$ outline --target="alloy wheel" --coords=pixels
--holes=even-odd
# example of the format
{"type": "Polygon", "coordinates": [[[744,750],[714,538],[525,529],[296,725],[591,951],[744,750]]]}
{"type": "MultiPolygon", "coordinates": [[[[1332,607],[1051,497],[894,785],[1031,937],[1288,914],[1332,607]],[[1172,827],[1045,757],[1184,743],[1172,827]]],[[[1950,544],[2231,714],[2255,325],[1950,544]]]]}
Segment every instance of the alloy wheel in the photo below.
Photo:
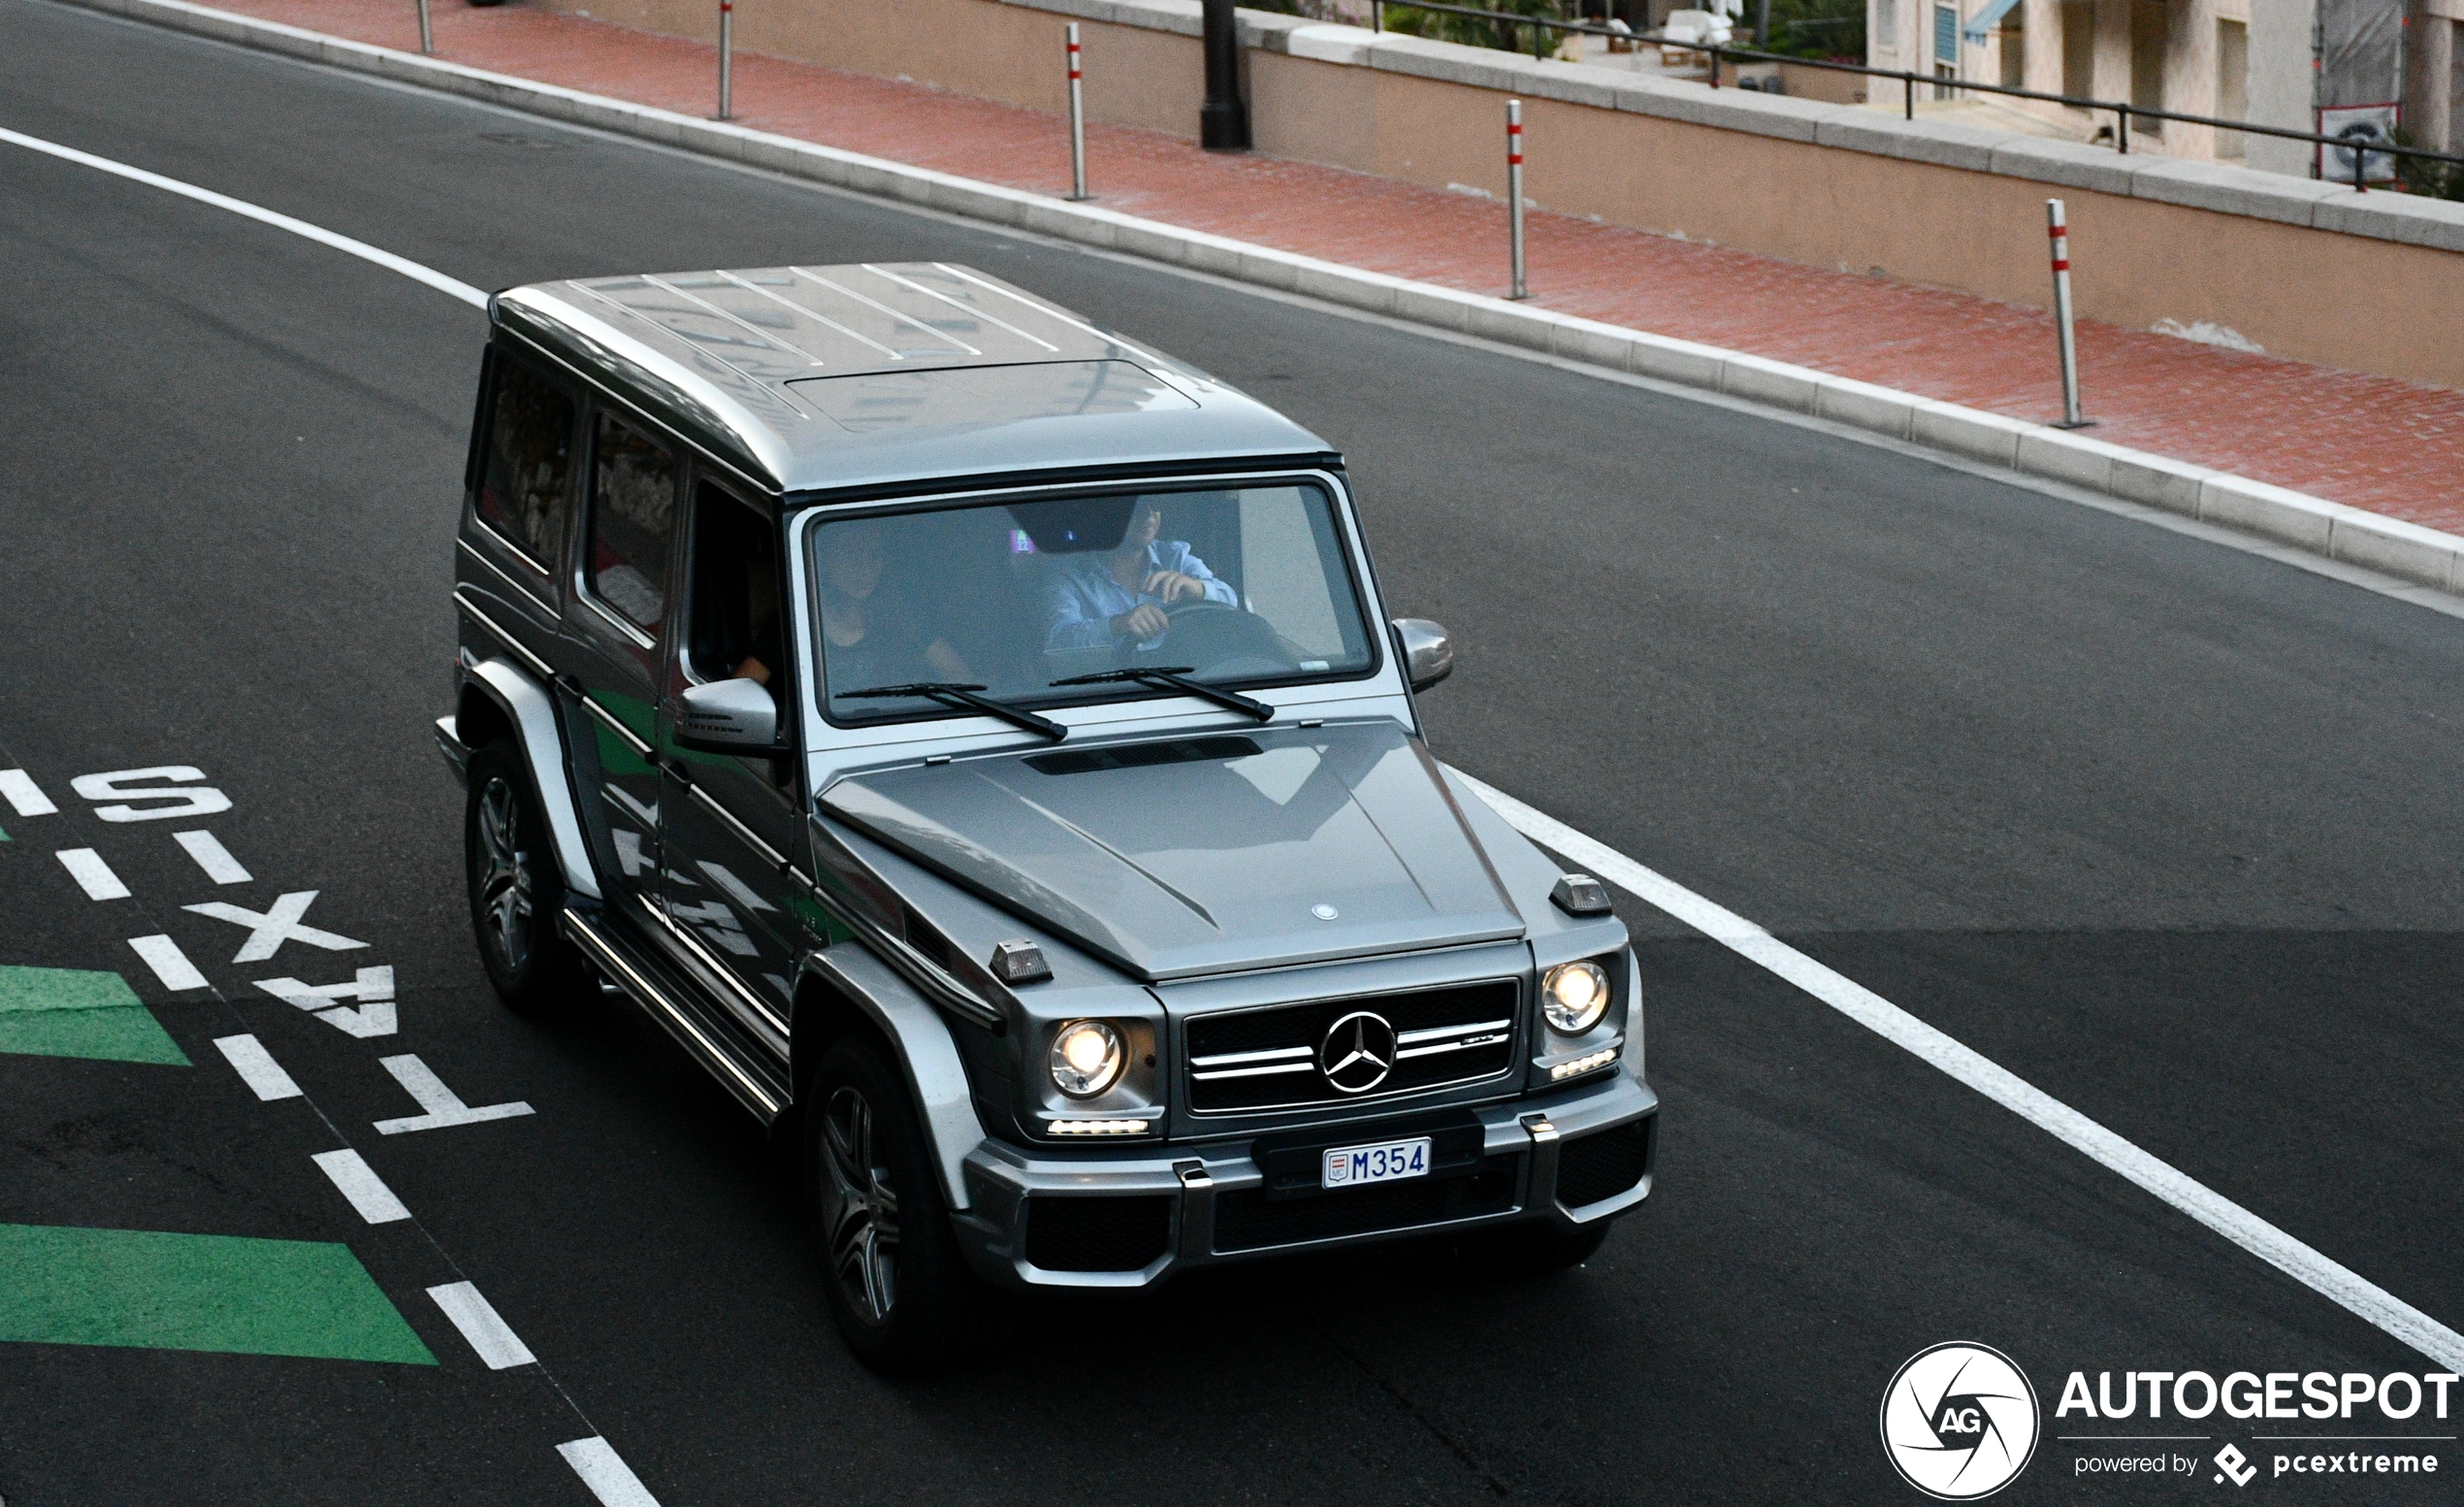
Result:
{"type": "Polygon", "coordinates": [[[474,889],[491,942],[507,973],[518,973],[530,956],[533,910],[530,853],[520,845],[520,796],[508,780],[497,776],[482,791],[478,804],[479,848],[474,889]]]}
{"type": "Polygon", "coordinates": [[[895,1302],[895,1262],[898,1243],[897,1197],[877,1141],[874,1112],[862,1094],[853,1086],[841,1086],[830,1097],[826,1108],[823,1140],[830,1195],[825,1226],[834,1273],[851,1304],[871,1324],[886,1323],[895,1302]]]}

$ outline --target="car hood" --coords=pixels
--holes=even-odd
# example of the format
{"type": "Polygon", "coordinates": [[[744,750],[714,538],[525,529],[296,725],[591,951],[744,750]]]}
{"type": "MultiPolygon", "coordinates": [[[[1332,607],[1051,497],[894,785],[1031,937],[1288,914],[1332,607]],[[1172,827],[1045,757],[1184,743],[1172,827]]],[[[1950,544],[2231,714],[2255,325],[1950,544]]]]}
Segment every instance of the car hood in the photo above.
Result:
{"type": "Polygon", "coordinates": [[[822,800],[831,815],[1149,981],[1520,936],[1525,928],[1427,750],[1393,723],[1363,723],[1060,749],[872,772],[838,781],[822,800]]]}

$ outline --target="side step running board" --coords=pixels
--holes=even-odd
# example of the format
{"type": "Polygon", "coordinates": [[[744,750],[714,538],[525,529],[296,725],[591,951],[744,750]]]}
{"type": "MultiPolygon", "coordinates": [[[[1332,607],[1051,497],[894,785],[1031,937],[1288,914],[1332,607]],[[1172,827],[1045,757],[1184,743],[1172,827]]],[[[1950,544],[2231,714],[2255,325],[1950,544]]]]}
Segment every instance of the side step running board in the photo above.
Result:
{"type": "Polygon", "coordinates": [[[562,928],[599,970],[657,1021],[766,1128],[778,1117],[784,1104],[776,1092],[746,1066],[725,1042],[725,1029],[708,1020],[657,979],[655,967],[602,923],[568,906],[562,914],[562,928]]]}

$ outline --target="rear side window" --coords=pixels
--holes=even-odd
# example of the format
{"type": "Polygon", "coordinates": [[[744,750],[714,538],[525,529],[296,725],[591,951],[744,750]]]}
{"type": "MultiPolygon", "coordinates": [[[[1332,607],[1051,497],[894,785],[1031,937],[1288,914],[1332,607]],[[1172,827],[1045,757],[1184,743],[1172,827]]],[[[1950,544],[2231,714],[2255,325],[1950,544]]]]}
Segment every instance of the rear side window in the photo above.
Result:
{"type": "Polygon", "coordinates": [[[637,627],[656,634],[665,614],[665,579],[676,511],[676,464],[671,454],[604,411],[598,416],[595,435],[587,578],[593,594],[637,627]]]}
{"type": "Polygon", "coordinates": [[[552,569],[562,546],[567,518],[575,409],[573,401],[522,365],[507,358],[498,365],[483,472],[475,503],[476,514],[543,569],[552,569]]]}

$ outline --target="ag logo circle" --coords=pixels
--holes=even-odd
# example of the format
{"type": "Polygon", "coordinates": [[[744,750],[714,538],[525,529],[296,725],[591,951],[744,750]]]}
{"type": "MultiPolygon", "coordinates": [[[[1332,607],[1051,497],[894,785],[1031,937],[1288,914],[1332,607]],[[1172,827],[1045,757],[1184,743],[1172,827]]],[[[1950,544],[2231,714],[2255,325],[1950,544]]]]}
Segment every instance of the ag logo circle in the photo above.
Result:
{"type": "Polygon", "coordinates": [[[1351,1095],[1368,1092],[1385,1080],[1399,1057],[1395,1029],[1379,1014],[1358,1010],[1338,1020],[1323,1035],[1317,1055],[1318,1065],[1327,1082],[1341,1093],[1351,1095]]]}
{"type": "Polygon", "coordinates": [[[1925,1494],[1946,1500],[1973,1500],[1995,1492],[2023,1472],[2039,1441],[2040,1412],[2032,1386],[2013,1360],[1994,1349],[1965,1341],[1931,1346],[1903,1363],[1885,1390],[1880,1422],[1886,1452],[1903,1478],[1925,1494]]]}

